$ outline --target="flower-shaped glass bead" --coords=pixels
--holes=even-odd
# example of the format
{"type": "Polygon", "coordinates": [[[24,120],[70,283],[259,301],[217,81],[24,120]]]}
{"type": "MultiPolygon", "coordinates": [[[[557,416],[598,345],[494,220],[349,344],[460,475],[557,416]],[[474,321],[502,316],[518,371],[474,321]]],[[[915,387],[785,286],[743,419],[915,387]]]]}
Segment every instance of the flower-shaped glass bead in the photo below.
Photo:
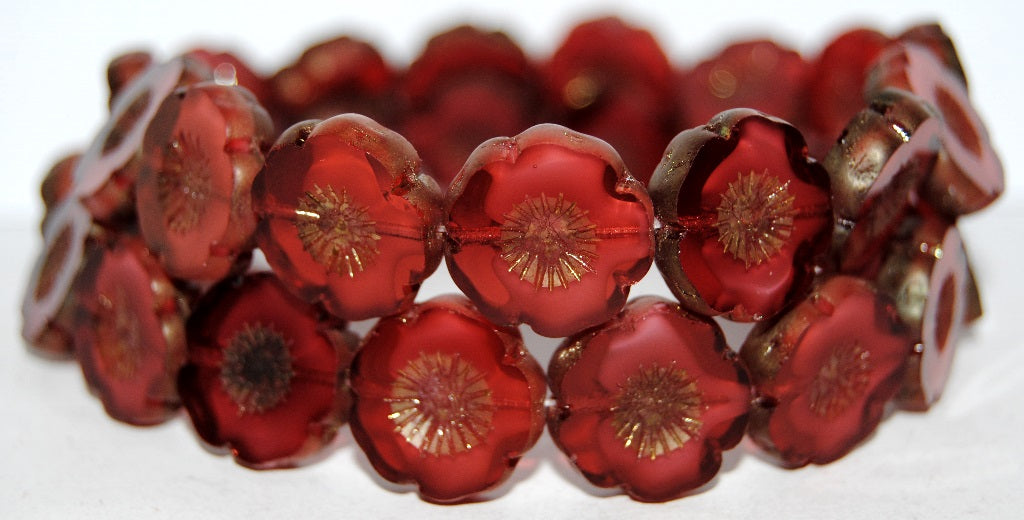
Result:
{"type": "Polygon", "coordinates": [[[136,187],[136,208],[141,232],[149,248],[157,255],[171,277],[215,282],[236,270],[240,257],[244,260],[252,248],[252,234],[257,223],[252,211],[250,190],[253,179],[263,165],[263,153],[269,148],[272,125],[269,116],[249,91],[239,87],[205,82],[178,89],[163,102],[147,130],[143,147],[143,165],[139,172],[136,187]]]}
{"type": "Polygon", "coordinates": [[[402,314],[382,319],[368,334],[353,364],[351,383],[355,399],[351,420],[352,433],[378,473],[392,482],[415,483],[424,499],[441,502],[459,501],[490,489],[506,479],[522,455],[536,442],[544,428],[543,403],[546,391],[543,370],[525,349],[517,329],[493,325],[480,315],[464,297],[441,297],[416,306],[402,314]]]}
{"type": "Polygon", "coordinates": [[[591,482],[604,487],[618,486],[635,499],[646,501],[663,501],[672,499],[709,481],[719,471],[722,451],[736,446],[745,431],[752,393],[745,370],[727,345],[718,325],[708,318],[685,313],[679,306],[656,297],[646,297],[631,302],[616,317],[606,323],[568,338],[554,354],[548,373],[555,402],[549,413],[549,428],[556,443],[591,482]]]}
{"type": "Polygon", "coordinates": [[[539,335],[562,337],[610,319],[625,303],[630,286],[649,270],[653,247],[651,202],[642,185],[628,174],[616,152],[604,142],[552,124],[538,125],[513,138],[494,138],[478,146],[448,191],[449,208],[447,262],[452,278],[489,319],[500,324],[529,323],[539,335]]]}
{"type": "Polygon", "coordinates": [[[22,302],[22,336],[33,351],[46,356],[59,357],[69,357],[73,350],[73,319],[76,303],[71,296],[72,286],[82,267],[87,242],[93,229],[93,222],[87,209],[72,196],[47,212],[46,222],[43,227],[43,252],[36,258],[22,302]]]}
{"type": "Polygon", "coordinates": [[[883,52],[871,74],[867,87],[869,93],[893,87],[911,91],[933,105],[943,122],[941,136],[943,146],[933,171],[924,181],[923,192],[937,209],[951,215],[968,213],[985,207],[998,197],[1005,188],[1002,165],[991,145],[986,128],[970,101],[961,69],[953,68],[929,47],[913,42],[900,42],[892,45],[883,52]]]}
{"type": "Polygon", "coordinates": [[[329,311],[344,319],[355,320],[392,314],[410,306],[421,282],[435,269],[440,260],[442,243],[436,234],[442,217],[441,192],[434,180],[421,172],[419,159],[411,145],[401,136],[362,116],[348,113],[325,120],[299,123],[282,134],[267,156],[266,165],[253,184],[253,206],[260,220],[256,239],[272,268],[296,294],[311,302],[322,302],[329,311]]]}
{"type": "Polygon", "coordinates": [[[863,279],[836,275],[822,283],[805,299],[777,319],[757,324],[739,353],[750,372],[756,395],[749,428],[750,438],[786,467],[800,467],[809,463],[824,464],[842,457],[873,431],[880,421],[886,404],[899,390],[911,344],[904,334],[892,304],[863,279]]]}
{"type": "Polygon", "coordinates": [[[210,78],[210,71],[192,59],[176,58],[165,63],[152,65],[134,74],[113,100],[109,118],[79,162],[74,173],[73,192],[90,211],[96,220],[109,223],[119,222],[134,211],[133,189],[140,164],[139,159],[146,129],[164,100],[177,86],[190,84],[210,78]]]}
{"type": "Polygon", "coordinates": [[[845,272],[871,277],[879,262],[882,250],[898,229],[916,196],[921,181],[932,171],[940,145],[939,139],[941,121],[927,103],[911,93],[896,88],[876,93],[867,107],[852,119],[825,159],[824,165],[830,176],[835,224],[832,239],[832,248],[838,268],[845,272]]]}
{"type": "Polygon", "coordinates": [[[74,340],[77,356],[89,387],[100,397],[108,414],[118,420],[139,425],[157,424],[173,417],[180,405],[176,384],[177,371],[184,364],[186,355],[185,325],[186,305],[155,257],[150,254],[140,238],[124,234],[112,244],[99,243],[91,247],[81,274],[73,292],[78,308],[75,319],[74,340]]]}
{"type": "Polygon", "coordinates": [[[633,175],[646,184],[659,160],[661,152],[676,131],[676,115],[675,74],[664,52],[649,32],[628,25],[618,18],[608,17],[585,22],[573,28],[542,69],[543,79],[549,101],[558,112],[558,119],[572,129],[601,138],[616,148],[633,175]]]}
{"type": "Polygon", "coordinates": [[[469,26],[460,26],[433,37],[419,57],[411,65],[403,80],[402,93],[409,112],[400,130],[416,147],[429,171],[443,187],[447,187],[476,145],[490,137],[516,134],[536,123],[540,102],[537,74],[532,64],[512,39],[500,32],[488,32],[469,26]]]}
{"type": "Polygon", "coordinates": [[[952,222],[924,205],[920,205],[904,224],[904,228],[913,230],[906,239],[894,241],[886,254],[878,276],[880,290],[890,296],[895,303],[900,317],[908,327],[910,337],[917,342],[908,361],[906,377],[898,399],[900,406],[908,410],[925,411],[941,396],[950,372],[958,338],[970,306],[974,305],[968,287],[971,278],[966,255],[959,232],[952,222]]]}
{"type": "Polygon", "coordinates": [[[809,70],[808,65],[798,53],[768,40],[756,40],[731,44],[716,56],[699,64],[684,75],[680,84],[680,101],[682,129],[702,124],[724,110],[737,107],[748,107],[794,122],[799,121],[803,113],[805,102],[805,85],[809,70]]]}
{"type": "Polygon", "coordinates": [[[807,86],[806,129],[805,134],[809,142],[811,156],[822,159],[847,124],[864,106],[863,89],[870,67],[891,39],[875,30],[859,28],[847,31],[833,39],[810,65],[807,86]]]}
{"type": "Polygon", "coordinates": [[[187,324],[188,362],[180,371],[178,382],[181,398],[200,437],[214,447],[229,448],[238,464],[259,469],[291,466],[307,461],[332,441],[352,402],[343,383],[355,346],[353,338],[345,332],[344,323],[326,313],[318,306],[308,304],[291,295],[277,279],[268,273],[249,275],[240,281],[227,280],[216,286],[199,301],[187,324]]]}
{"type": "Polygon", "coordinates": [[[808,287],[815,257],[826,249],[832,218],[829,202],[829,179],[824,169],[806,156],[806,148],[798,131],[787,123],[752,110],[736,109],[721,113],[704,126],[681,132],[671,143],[649,186],[662,227],[659,231],[656,263],[673,293],[685,307],[702,315],[724,315],[733,320],[745,321],[766,319],[779,310],[793,295],[808,287]]]}
{"type": "Polygon", "coordinates": [[[345,36],[313,44],[297,60],[274,74],[268,81],[274,111],[279,127],[287,127],[297,122],[309,119],[325,119],[341,113],[360,113],[384,124],[392,124],[395,111],[395,73],[375,48],[367,43],[345,36]]]}

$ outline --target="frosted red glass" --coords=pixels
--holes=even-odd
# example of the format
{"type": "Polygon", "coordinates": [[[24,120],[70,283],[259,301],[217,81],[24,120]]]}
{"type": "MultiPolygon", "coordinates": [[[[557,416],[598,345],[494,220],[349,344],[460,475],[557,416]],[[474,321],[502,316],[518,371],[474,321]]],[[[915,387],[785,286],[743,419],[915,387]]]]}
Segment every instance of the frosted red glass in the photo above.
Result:
{"type": "Polygon", "coordinates": [[[749,370],[757,397],[749,426],[750,438],[781,464],[793,468],[811,463],[823,464],[836,460],[849,452],[875,429],[881,420],[886,404],[899,390],[912,344],[902,330],[893,304],[879,297],[868,282],[853,277],[835,276],[824,281],[805,299],[774,321],[757,324],[739,353],[749,370]]]}
{"type": "Polygon", "coordinates": [[[832,222],[828,176],[822,167],[806,156],[806,148],[798,131],[789,124],[752,110],[736,109],[719,114],[705,126],[681,132],[670,144],[649,186],[662,227],[658,232],[657,265],[674,295],[689,309],[703,315],[723,315],[736,321],[758,321],[774,315],[789,300],[807,290],[816,257],[826,250],[832,222]]]}
{"type": "Polygon", "coordinates": [[[631,301],[616,317],[604,324],[566,339],[554,354],[549,369],[550,384],[555,402],[549,412],[548,426],[557,445],[590,482],[603,487],[620,487],[634,499],[645,501],[671,501],[711,480],[719,470],[722,451],[735,447],[745,432],[752,393],[746,372],[726,343],[720,328],[712,319],[687,313],[677,305],[653,296],[631,301]]]}
{"type": "Polygon", "coordinates": [[[130,223],[134,214],[133,190],[140,165],[140,157],[144,135],[148,126],[164,99],[179,85],[186,85],[210,78],[210,71],[190,59],[176,58],[165,63],[151,65],[131,76],[131,80],[121,88],[112,102],[110,116],[80,160],[75,170],[73,185],[74,193],[90,211],[94,219],[115,226],[130,223]]]}
{"type": "Polygon", "coordinates": [[[251,207],[250,187],[253,179],[263,165],[263,155],[270,145],[272,126],[269,116],[249,91],[240,87],[206,83],[200,83],[177,90],[163,102],[148,129],[143,145],[143,164],[138,175],[135,201],[140,231],[148,246],[160,259],[167,272],[173,277],[199,281],[216,281],[244,267],[252,247],[256,219],[251,207]]]}
{"type": "Polygon", "coordinates": [[[78,307],[74,323],[74,346],[86,381],[102,402],[107,413],[117,420],[138,425],[158,424],[175,416],[180,404],[176,384],[177,371],[184,364],[186,353],[185,328],[186,304],[158,263],[139,238],[125,235],[111,244],[97,244],[92,247],[74,290],[74,297],[78,307]]]}
{"type": "Polygon", "coordinates": [[[805,89],[810,67],[798,53],[767,40],[755,40],[730,45],[714,57],[697,65],[694,69],[687,72],[680,83],[680,92],[682,116],[681,128],[688,128],[704,124],[716,114],[731,108],[747,107],[793,122],[800,122],[807,102],[805,89]]]}
{"type": "Polygon", "coordinates": [[[884,248],[893,238],[917,195],[922,180],[931,174],[940,146],[941,121],[935,112],[920,98],[906,91],[892,89],[875,94],[868,107],[853,118],[825,159],[824,165],[830,176],[835,224],[832,240],[832,252],[836,266],[842,271],[872,278],[877,270],[884,248]]]}
{"type": "Polygon", "coordinates": [[[420,304],[402,314],[381,319],[366,337],[353,365],[351,384],[355,399],[351,420],[352,433],[378,473],[391,482],[416,484],[423,499],[447,503],[462,500],[493,488],[508,477],[523,454],[536,442],[544,428],[543,403],[546,391],[543,370],[525,349],[517,329],[492,325],[463,297],[445,296],[420,304]]]}
{"type": "Polygon", "coordinates": [[[433,37],[427,44],[421,55],[412,63],[402,82],[403,101],[408,104],[408,112],[401,125],[401,131],[418,150],[428,171],[444,187],[448,186],[475,147],[480,143],[492,137],[519,133],[537,122],[541,104],[536,71],[521,49],[503,32],[488,32],[469,26],[460,26],[433,37]]]}
{"type": "Polygon", "coordinates": [[[950,68],[930,47],[911,42],[893,44],[884,51],[874,69],[866,88],[870,92],[892,87],[908,90],[930,103],[943,121],[941,137],[943,146],[933,172],[925,181],[923,193],[938,209],[951,215],[973,212],[988,205],[1003,192],[1005,182],[1002,165],[991,145],[985,125],[971,104],[963,77],[950,68]]]}
{"type": "Polygon", "coordinates": [[[807,92],[806,122],[808,130],[804,132],[809,142],[811,156],[822,159],[850,121],[865,106],[863,88],[870,67],[890,39],[877,31],[858,27],[835,37],[810,65],[807,92]]]}
{"type": "Polygon", "coordinates": [[[666,145],[677,130],[677,97],[675,91],[677,78],[664,52],[650,33],[645,30],[628,25],[618,18],[608,17],[582,23],[572,29],[542,69],[543,80],[549,104],[557,110],[556,120],[570,128],[605,140],[617,150],[631,174],[643,183],[647,183],[666,145]]]}
{"type": "Polygon", "coordinates": [[[416,152],[404,138],[363,116],[348,113],[319,122],[311,121],[297,124],[281,135],[267,156],[266,165],[252,186],[253,206],[259,218],[256,241],[274,270],[294,293],[311,302],[321,302],[333,314],[349,321],[394,314],[410,306],[422,281],[433,272],[440,260],[442,242],[437,234],[442,216],[442,197],[435,181],[423,173],[416,152]]]}
{"type": "Polygon", "coordinates": [[[237,281],[226,281],[213,288],[197,305],[187,324],[188,362],[180,371],[178,385],[182,400],[200,437],[213,447],[229,449],[238,464],[258,469],[294,466],[314,458],[334,439],[350,405],[350,397],[343,384],[354,350],[354,341],[346,332],[344,322],[330,316],[317,306],[307,304],[290,294],[272,274],[254,274],[237,281]]]}
{"type": "Polygon", "coordinates": [[[621,160],[607,143],[554,124],[536,126],[513,138],[494,138],[477,147],[449,189],[446,261],[453,280],[493,323],[505,324],[528,323],[538,334],[559,338],[607,320],[625,304],[629,288],[647,272],[651,263],[653,212],[649,198],[641,184],[625,172],[621,160]]]}
{"type": "Polygon", "coordinates": [[[880,289],[891,297],[895,303],[900,317],[909,329],[909,336],[917,343],[908,361],[907,374],[897,401],[903,409],[925,411],[941,396],[950,372],[960,333],[977,296],[969,293],[970,276],[966,255],[960,234],[953,222],[924,206],[919,206],[908,219],[907,229],[914,230],[908,236],[892,243],[888,249],[878,277],[880,289]]]}
{"type": "Polygon", "coordinates": [[[73,350],[73,337],[72,324],[76,302],[70,296],[73,283],[82,266],[86,244],[94,224],[88,210],[73,198],[69,198],[48,212],[43,230],[43,251],[35,260],[22,303],[22,336],[33,351],[42,355],[62,358],[70,356],[73,350]]]}
{"type": "Polygon", "coordinates": [[[271,91],[272,101],[268,107],[274,114],[278,128],[283,129],[306,119],[325,119],[341,113],[360,113],[386,125],[395,123],[398,108],[394,91],[396,87],[396,74],[374,47],[367,43],[347,36],[343,36],[316,43],[305,50],[299,58],[276,73],[267,82],[271,91]]]}

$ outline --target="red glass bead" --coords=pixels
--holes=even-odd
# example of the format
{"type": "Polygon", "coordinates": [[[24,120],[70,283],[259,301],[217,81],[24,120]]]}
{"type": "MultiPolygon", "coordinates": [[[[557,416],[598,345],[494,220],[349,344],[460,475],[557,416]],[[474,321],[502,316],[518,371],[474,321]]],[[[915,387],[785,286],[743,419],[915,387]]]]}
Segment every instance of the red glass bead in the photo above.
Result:
{"type": "Polygon", "coordinates": [[[723,315],[737,321],[758,321],[772,316],[795,294],[799,295],[809,285],[815,257],[826,249],[832,221],[827,173],[808,156],[800,132],[785,122],[748,109],[733,109],[718,115],[705,126],[681,132],[670,144],[649,186],[662,227],[658,233],[657,265],[673,293],[686,308],[703,315],[723,315]]]}
{"type": "Polygon", "coordinates": [[[344,319],[355,320],[392,314],[410,306],[421,282],[434,271],[440,260],[442,243],[437,234],[442,217],[441,193],[435,182],[421,171],[417,153],[403,137],[362,116],[347,113],[321,122],[303,122],[284,132],[267,155],[266,166],[253,183],[253,206],[260,219],[256,239],[271,266],[293,291],[308,301],[321,301],[330,312],[344,319]]]}
{"type": "Polygon", "coordinates": [[[508,477],[523,454],[536,442],[544,428],[543,403],[546,389],[542,367],[526,352],[517,329],[492,325],[463,297],[447,296],[422,303],[400,315],[381,319],[365,338],[353,364],[351,384],[355,398],[351,420],[352,433],[378,473],[391,482],[416,484],[422,497],[437,502],[457,501],[490,490],[508,477]]]}
{"type": "Polygon", "coordinates": [[[503,324],[528,323],[539,335],[562,337],[610,319],[625,303],[630,286],[645,275],[652,260],[653,209],[643,186],[626,172],[620,158],[610,146],[595,138],[579,134],[559,125],[536,125],[514,138],[495,138],[483,143],[473,153],[447,193],[449,211],[447,265],[453,280],[492,322],[503,324]]]}
{"type": "Polygon", "coordinates": [[[559,110],[558,120],[572,129],[606,140],[619,152],[631,173],[644,184],[649,180],[662,152],[676,130],[677,101],[674,90],[676,78],[666,55],[649,32],[628,25],[618,18],[609,17],[582,23],[573,29],[542,69],[543,79],[551,105],[559,110]]]}
{"type": "Polygon", "coordinates": [[[967,290],[970,279],[966,255],[960,235],[954,224],[926,207],[919,206],[903,227],[914,230],[907,240],[896,242],[890,249],[879,274],[879,288],[895,302],[900,317],[908,327],[910,336],[916,343],[914,350],[908,361],[906,377],[897,401],[903,409],[925,411],[940,397],[950,372],[958,338],[973,298],[967,290]]]}
{"type": "Polygon", "coordinates": [[[668,501],[713,479],[721,464],[721,452],[735,446],[744,435],[752,395],[746,372],[726,343],[720,328],[712,319],[686,313],[673,303],[652,296],[632,301],[611,321],[566,339],[554,355],[548,372],[555,404],[549,413],[548,425],[555,442],[590,482],[602,487],[618,486],[635,499],[645,501],[668,501]]]}
{"type": "Polygon", "coordinates": [[[77,308],[74,330],[75,349],[88,385],[100,398],[108,414],[117,420],[138,425],[158,424],[174,416],[180,405],[176,385],[177,372],[185,360],[185,304],[157,261],[138,238],[125,234],[112,244],[92,246],[74,291],[77,308]]]}
{"type": "Polygon", "coordinates": [[[177,86],[192,83],[206,78],[207,71],[191,60],[177,58],[166,63],[151,66],[136,74],[133,80],[124,87],[112,104],[110,117],[83,156],[75,169],[73,187],[75,196],[81,199],[97,221],[111,223],[129,219],[134,210],[133,190],[140,163],[139,159],[145,131],[165,97],[177,86]]]}
{"type": "Polygon", "coordinates": [[[178,89],[162,103],[147,131],[143,145],[143,164],[138,175],[136,190],[136,208],[140,230],[148,245],[171,276],[191,280],[215,281],[238,269],[239,257],[246,259],[252,247],[252,236],[257,221],[251,207],[250,187],[253,179],[263,165],[263,153],[269,146],[272,130],[270,118],[251,94],[243,88],[205,82],[178,89]]]}
{"type": "Polygon", "coordinates": [[[89,212],[73,198],[69,198],[49,212],[43,230],[43,251],[36,259],[23,300],[22,309],[23,324],[22,336],[35,352],[46,356],[59,357],[69,357],[73,351],[72,321],[76,304],[70,297],[72,285],[82,265],[86,243],[93,225],[89,212]]]}
{"type": "Polygon", "coordinates": [[[212,446],[229,448],[238,464],[258,469],[294,466],[312,458],[333,440],[351,404],[351,397],[342,385],[356,344],[345,331],[343,322],[296,298],[271,274],[248,275],[240,281],[225,281],[206,294],[198,304],[187,325],[188,361],[179,374],[178,383],[182,400],[200,437],[212,446]]]}
{"type": "Polygon", "coordinates": [[[867,86],[869,93],[891,87],[909,90],[933,105],[942,119],[942,149],[931,175],[925,179],[923,193],[936,208],[951,215],[968,213],[985,207],[1001,194],[1004,188],[1003,166],[991,146],[985,125],[972,106],[963,80],[927,47],[911,43],[901,43],[890,46],[880,57],[867,86]]]}
{"type": "Polygon", "coordinates": [[[891,89],[876,94],[867,108],[854,117],[825,159],[824,165],[830,176],[833,208],[836,223],[833,234],[832,248],[837,266],[841,271],[872,277],[880,261],[882,251],[897,230],[916,195],[921,181],[932,171],[940,146],[941,121],[927,103],[906,91],[891,89]]]}
{"type": "Polygon", "coordinates": [[[713,58],[699,64],[682,78],[681,103],[683,129],[701,125],[720,112],[737,107],[749,107],[789,121],[800,121],[806,103],[805,91],[809,68],[807,64],[799,54],[768,40],[757,40],[730,45],[713,58]]]}
{"type": "Polygon", "coordinates": [[[536,123],[540,97],[536,71],[518,46],[505,33],[487,32],[468,26],[460,26],[432,38],[421,55],[411,64],[402,84],[402,91],[410,112],[402,124],[402,132],[420,153],[429,172],[443,188],[448,185],[477,145],[487,139],[502,135],[513,135],[536,123]]]}
{"type": "Polygon", "coordinates": [[[871,285],[860,279],[836,275],[818,286],[809,296],[776,320],[757,324],[739,353],[750,372],[757,396],[749,427],[750,437],[783,465],[793,468],[811,463],[824,464],[842,457],[873,431],[881,420],[885,405],[899,390],[911,344],[903,333],[892,304],[879,297],[871,285]]]}
{"type": "Polygon", "coordinates": [[[968,82],[957,52],[951,38],[947,35],[939,24],[933,23],[927,23],[911,27],[898,36],[898,40],[926,47],[944,65],[948,71],[958,78],[966,86],[968,82]]]}
{"type": "Polygon", "coordinates": [[[317,43],[303,52],[296,62],[280,70],[268,80],[273,99],[271,103],[278,128],[286,128],[300,121],[311,119],[325,119],[341,113],[359,113],[388,125],[394,122],[397,105],[394,94],[396,74],[374,47],[364,42],[347,37],[341,37],[317,43]]]}
{"type": "Polygon", "coordinates": [[[861,28],[846,31],[831,41],[809,67],[806,119],[811,132],[804,132],[808,136],[811,156],[823,158],[849,122],[864,106],[863,87],[871,66],[890,39],[877,31],[861,28]]]}
{"type": "Polygon", "coordinates": [[[152,56],[148,52],[137,51],[126,53],[115,58],[108,64],[107,75],[109,90],[109,107],[113,110],[114,103],[119,94],[133,81],[153,64],[152,56]]]}
{"type": "Polygon", "coordinates": [[[66,199],[71,194],[74,170],[81,157],[81,153],[73,153],[62,158],[52,166],[45,176],[40,187],[40,195],[44,205],[44,215],[40,226],[41,230],[45,229],[48,221],[51,216],[51,211],[66,199]]]}

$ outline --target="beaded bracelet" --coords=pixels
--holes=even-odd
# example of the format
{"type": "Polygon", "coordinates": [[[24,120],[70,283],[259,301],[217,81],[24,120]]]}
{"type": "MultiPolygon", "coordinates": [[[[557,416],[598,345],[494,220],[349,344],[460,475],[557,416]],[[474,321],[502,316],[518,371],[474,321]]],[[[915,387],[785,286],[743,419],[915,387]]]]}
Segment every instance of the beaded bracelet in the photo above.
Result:
{"type": "Polygon", "coordinates": [[[503,481],[544,430],[588,480],[646,502],[675,499],[713,479],[723,455],[746,435],[785,468],[828,463],[848,453],[877,427],[888,404],[923,412],[940,397],[961,327],[981,316],[980,301],[955,219],[989,205],[1003,190],[1002,168],[968,99],[966,80],[951,42],[937,25],[916,26],[893,39],[863,28],[839,36],[811,63],[769,41],[738,43],[690,71],[675,71],[649,34],[610,18],[580,24],[545,64],[531,63],[507,36],[461,27],[437,36],[402,75],[390,69],[370,45],[344,37],[319,44],[270,78],[259,77],[233,56],[198,49],[158,65],[144,52],[118,57],[109,68],[111,118],[85,152],[59,161],[42,182],[44,246],[25,296],[23,335],[34,353],[77,360],[109,415],[128,424],[158,425],[185,409],[201,439],[254,469],[290,467],[321,457],[345,421],[375,469],[389,481],[416,484],[423,499],[446,503],[471,498],[503,481]],[[419,285],[443,259],[463,294],[414,303],[419,285]],[[546,337],[565,337],[545,372],[522,344],[519,323],[546,337]],[[677,301],[648,296],[627,302],[629,289],[655,263],[677,301]],[[714,317],[757,323],[738,352],[731,349],[714,317]],[[346,329],[348,320],[380,319],[362,340],[346,329]]]}

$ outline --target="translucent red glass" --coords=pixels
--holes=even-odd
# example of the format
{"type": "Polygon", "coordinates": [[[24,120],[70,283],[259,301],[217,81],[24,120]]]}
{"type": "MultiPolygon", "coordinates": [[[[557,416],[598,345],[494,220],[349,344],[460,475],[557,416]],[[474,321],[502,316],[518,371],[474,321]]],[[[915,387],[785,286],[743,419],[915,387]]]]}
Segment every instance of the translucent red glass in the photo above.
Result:
{"type": "Polygon", "coordinates": [[[513,138],[494,138],[477,147],[449,189],[446,261],[452,278],[489,319],[498,324],[528,323],[539,334],[559,338],[609,319],[625,304],[630,286],[644,276],[651,263],[653,211],[644,187],[627,173],[615,151],[604,142],[556,125],[538,125],[513,138]]]}
{"type": "Polygon", "coordinates": [[[959,232],[953,223],[925,206],[919,206],[904,225],[904,230],[912,230],[908,236],[892,243],[889,247],[879,274],[879,288],[891,297],[895,303],[900,317],[909,329],[909,336],[917,343],[908,361],[906,377],[897,402],[907,410],[926,411],[941,395],[951,370],[957,342],[972,301],[968,286],[970,279],[966,255],[959,232]]]}
{"type": "Polygon", "coordinates": [[[771,456],[786,467],[800,467],[809,463],[824,464],[842,457],[873,431],[880,421],[886,404],[899,390],[911,344],[903,332],[892,303],[878,296],[870,283],[853,277],[835,276],[822,283],[804,300],[774,321],[758,323],[739,352],[750,372],[757,398],[749,427],[750,437],[771,456]]]}
{"type": "Polygon", "coordinates": [[[721,464],[721,452],[735,446],[743,438],[752,394],[746,372],[726,343],[719,326],[711,319],[686,313],[677,305],[655,297],[646,297],[630,302],[617,316],[605,324],[566,339],[554,354],[548,373],[555,402],[547,420],[553,439],[588,480],[601,487],[620,487],[634,499],[645,501],[668,501],[713,479],[721,464]]]}
{"type": "Polygon", "coordinates": [[[791,298],[807,289],[816,257],[826,249],[832,223],[828,177],[823,168],[806,156],[806,148],[798,131],[785,122],[752,110],[736,109],[721,113],[705,126],[681,132],[670,144],[649,186],[662,227],[659,231],[656,262],[671,290],[685,307],[702,315],[722,315],[737,321],[757,321],[772,316],[791,298]]]}
{"type": "Polygon", "coordinates": [[[649,32],[628,25],[618,18],[608,17],[585,22],[573,28],[542,69],[543,80],[549,102],[557,111],[556,117],[559,122],[573,129],[605,140],[618,151],[631,174],[643,183],[647,183],[666,145],[677,130],[677,97],[675,91],[676,76],[664,52],[649,32]]]}
{"type": "Polygon", "coordinates": [[[880,92],[873,97],[869,105],[852,119],[823,162],[831,178],[832,201],[836,224],[833,235],[832,251],[837,266],[841,271],[872,277],[876,271],[884,248],[893,237],[917,195],[922,180],[930,174],[940,148],[941,119],[923,100],[908,92],[893,89],[880,92]]]}
{"type": "Polygon", "coordinates": [[[144,140],[143,165],[138,174],[135,201],[139,227],[148,246],[160,259],[170,276],[192,280],[216,281],[243,267],[251,249],[256,220],[251,208],[250,188],[253,179],[263,165],[263,154],[270,144],[272,125],[269,116],[248,91],[242,88],[211,83],[200,83],[178,90],[163,102],[148,129],[144,140]]]}
{"type": "Polygon", "coordinates": [[[805,86],[809,73],[809,66],[798,53],[767,40],[755,40],[730,45],[714,57],[699,64],[681,79],[681,91],[682,129],[702,125],[717,114],[731,108],[748,107],[791,122],[800,122],[806,105],[805,86]]]}
{"type": "Polygon", "coordinates": [[[925,181],[923,192],[937,208],[951,215],[967,213],[983,208],[992,202],[1004,190],[1004,179],[1002,166],[990,143],[985,125],[971,104],[963,78],[929,47],[910,42],[891,45],[880,57],[867,86],[869,93],[890,87],[901,88],[912,92],[930,103],[939,114],[943,122],[941,135],[943,148],[932,174],[925,181]]]}
{"type": "Polygon", "coordinates": [[[318,43],[305,50],[297,60],[274,74],[268,81],[273,100],[271,106],[278,128],[283,129],[306,119],[325,119],[338,114],[352,112],[362,114],[388,125],[395,123],[397,105],[394,93],[396,74],[374,47],[362,41],[348,37],[339,37],[318,43]]]}
{"type": "Polygon", "coordinates": [[[128,75],[131,79],[116,96],[112,103],[110,117],[80,160],[75,170],[73,183],[74,193],[90,211],[95,220],[114,225],[131,221],[134,214],[134,187],[140,164],[140,157],[144,135],[159,106],[175,87],[211,78],[209,70],[188,59],[176,58],[165,63],[150,66],[141,71],[128,75]]]}
{"type": "Polygon", "coordinates": [[[53,209],[65,200],[71,194],[74,170],[82,156],[79,152],[63,157],[52,166],[45,176],[40,187],[40,195],[44,205],[44,215],[40,226],[41,230],[45,229],[53,209]]]}
{"type": "Polygon", "coordinates": [[[479,314],[465,298],[450,296],[427,301],[400,315],[384,318],[369,332],[353,364],[351,384],[355,399],[351,420],[352,433],[378,473],[392,482],[416,484],[422,497],[437,502],[459,501],[492,488],[507,478],[523,454],[536,442],[544,428],[543,403],[546,391],[543,370],[523,347],[522,339],[514,328],[496,327],[479,314]]]}
{"type": "Polygon", "coordinates": [[[810,131],[804,131],[809,141],[811,155],[819,159],[823,158],[851,119],[863,108],[865,103],[863,89],[870,67],[890,39],[877,31],[863,28],[858,28],[846,32],[833,39],[810,65],[807,92],[806,122],[810,131]]]}
{"type": "Polygon", "coordinates": [[[225,281],[208,292],[197,305],[187,324],[188,362],[180,371],[178,385],[182,400],[200,437],[211,446],[230,449],[237,463],[257,469],[293,466],[309,460],[330,444],[344,420],[351,401],[343,384],[354,350],[354,340],[345,332],[344,323],[328,315],[318,306],[308,304],[291,295],[277,279],[269,274],[255,274],[238,281],[225,281]]]}
{"type": "Polygon", "coordinates": [[[411,64],[402,84],[402,93],[409,110],[401,126],[401,131],[419,151],[428,170],[444,188],[450,183],[475,147],[485,140],[496,136],[516,134],[535,124],[541,105],[536,71],[519,47],[505,33],[484,31],[468,26],[460,26],[433,37],[419,57],[411,64]]]}
{"type": "Polygon", "coordinates": [[[76,302],[70,297],[72,285],[82,265],[85,249],[93,224],[88,210],[72,197],[48,212],[47,221],[43,229],[43,250],[34,263],[22,304],[22,336],[34,351],[47,356],[68,357],[73,351],[72,321],[75,311],[76,302]]]}
{"type": "Polygon", "coordinates": [[[185,327],[186,305],[170,280],[139,238],[124,234],[112,244],[97,244],[91,248],[74,291],[77,307],[74,329],[75,350],[88,385],[100,398],[108,414],[117,420],[138,425],[158,424],[174,416],[180,405],[176,384],[177,372],[186,360],[185,327]]]}
{"type": "Polygon", "coordinates": [[[270,265],[294,293],[311,302],[322,302],[329,311],[343,319],[354,320],[389,315],[409,307],[422,281],[433,272],[440,260],[442,243],[437,233],[442,216],[442,197],[436,183],[422,172],[416,152],[404,138],[363,116],[348,113],[320,122],[303,122],[284,132],[267,155],[266,166],[253,183],[253,206],[260,219],[256,238],[270,265]]]}

